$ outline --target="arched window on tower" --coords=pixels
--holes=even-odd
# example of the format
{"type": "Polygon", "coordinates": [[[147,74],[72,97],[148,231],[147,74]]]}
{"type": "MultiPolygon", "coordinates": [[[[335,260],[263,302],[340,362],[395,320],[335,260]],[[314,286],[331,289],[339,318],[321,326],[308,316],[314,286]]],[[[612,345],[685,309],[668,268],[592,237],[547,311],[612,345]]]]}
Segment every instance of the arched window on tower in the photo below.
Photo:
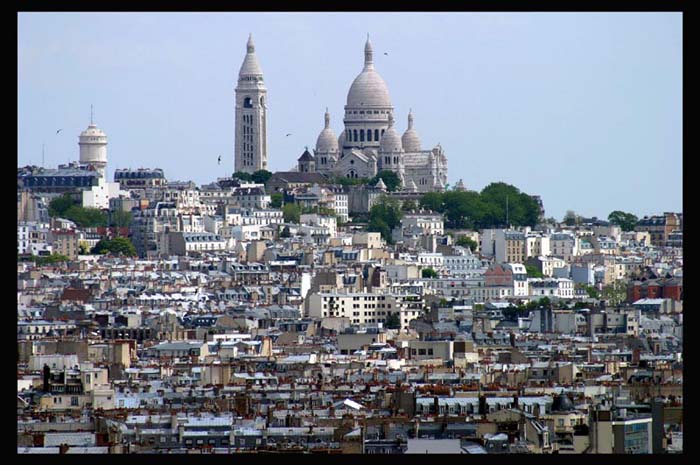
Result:
{"type": "Polygon", "coordinates": [[[373,130],[369,129],[367,131],[367,141],[372,141],[372,131],[373,130]]]}
{"type": "Polygon", "coordinates": [[[360,141],[363,142],[365,141],[365,132],[362,128],[360,131],[360,141]]]}
{"type": "Polygon", "coordinates": [[[253,100],[249,97],[246,97],[243,104],[244,108],[253,108],[252,101],[253,100]]]}
{"type": "Polygon", "coordinates": [[[387,164],[387,165],[391,163],[391,157],[387,156],[385,156],[385,164],[387,164]]]}
{"type": "Polygon", "coordinates": [[[380,130],[376,129],[374,131],[374,139],[375,141],[379,141],[379,131],[380,130]]]}
{"type": "Polygon", "coordinates": [[[382,128],[381,135],[383,136],[385,132],[384,128],[383,130],[382,128]]]}
{"type": "Polygon", "coordinates": [[[398,164],[399,160],[398,161],[398,157],[394,157],[394,163],[397,164],[398,164]]]}
{"type": "Polygon", "coordinates": [[[357,130],[353,130],[353,141],[356,142],[358,141],[358,132],[357,130]]]}

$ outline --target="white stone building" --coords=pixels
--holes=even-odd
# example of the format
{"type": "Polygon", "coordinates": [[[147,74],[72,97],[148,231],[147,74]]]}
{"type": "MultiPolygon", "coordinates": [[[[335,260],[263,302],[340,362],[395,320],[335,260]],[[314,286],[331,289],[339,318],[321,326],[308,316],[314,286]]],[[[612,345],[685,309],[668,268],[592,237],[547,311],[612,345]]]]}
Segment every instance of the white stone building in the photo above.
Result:
{"type": "Polygon", "coordinates": [[[375,176],[379,171],[386,170],[395,172],[401,178],[403,189],[410,191],[427,192],[444,190],[447,180],[447,158],[440,144],[429,150],[423,150],[420,139],[414,125],[413,113],[408,114],[408,129],[401,136],[394,126],[395,121],[394,112],[387,85],[374,67],[372,46],[368,38],[365,46],[363,71],[354,79],[347,96],[344,119],[344,129],[337,139],[330,125],[330,116],[327,110],[324,116],[325,125],[318,137],[314,154],[305,153],[299,161],[301,170],[312,171],[350,178],[365,178],[375,176]]]}

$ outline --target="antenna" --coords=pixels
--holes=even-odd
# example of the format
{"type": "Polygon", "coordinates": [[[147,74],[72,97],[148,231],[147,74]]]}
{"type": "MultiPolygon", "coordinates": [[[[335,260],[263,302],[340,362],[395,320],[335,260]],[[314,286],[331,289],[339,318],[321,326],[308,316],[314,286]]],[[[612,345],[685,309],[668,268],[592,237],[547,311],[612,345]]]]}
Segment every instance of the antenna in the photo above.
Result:
{"type": "Polygon", "coordinates": [[[41,163],[42,168],[45,167],[45,161],[44,163],[45,157],[45,145],[46,144],[42,143],[42,165],[41,163]]]}
{"type": "Polygon", "coordinates": [[[93,122],[93,106],[91,103],[91,110],[90,123],[92,126],[93,122]]]}

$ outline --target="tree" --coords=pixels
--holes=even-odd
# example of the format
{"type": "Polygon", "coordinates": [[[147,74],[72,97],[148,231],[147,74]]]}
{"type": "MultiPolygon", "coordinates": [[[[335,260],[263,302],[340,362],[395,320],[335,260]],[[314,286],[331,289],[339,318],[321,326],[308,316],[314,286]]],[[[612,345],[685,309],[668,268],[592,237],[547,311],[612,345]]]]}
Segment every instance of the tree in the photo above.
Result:
{"type": "Polygon", "coordinates": [[[579,218],[573,210],[567,210],[567,211],[563,219],[563,222],[568,226],[573,226],[577,224],[579,218]]]}
{"type": "Polygon", "coordinates": [[[400,317],[398,313],[390,313],[386,319],[385,323],[385,327],[389,329],[400,329],[401,327],[400,317]]]}
{"type": "Polygon", "coordinates": [[[371,207],[368,227],[368,231],[373,232],[380,232],[385,241],[389,244],[393,242],[391,235],[393,229],[400,224],[402,214],[399,201],[387,196],[381,196],[375,204],[371,207]]]}
{"type": "Polygon", "coordinates": [[[273,174],[269,171],[263,169],[255,172],[251,175],[251,180],[255,183],[261,184],[265,184],[269,179],[272,175],[273,174]]]}
{"type": "Polygon", "coordinates": [[[65,262],[71,260],[67,256],[55,253],[48,256],[32,256],[32,260],[34,261],[37,266],[40,266],[62,262],[65,262]]]}
{"type": "Polygon", "coordinates": [[[117,237],[111,240],[105,239],[100,240],[92,250],[92,254],[107,254],[131,256],[136,256],[137,254],[136,249],[128,238],[121,237],[117,237]]]}
{"type": "Polygon", "coordinates": [[[541,278],[543,277],[543,273],[534,265],[528,265],[526,264],[525,266],[528,278],[529,277],[537,278],[541,278]]]}
{"type": "Polygon", "coordinates": [[[127,212],[120,210],[116,210],[111,212],[110,216],[110,220],[109,224],[113,227],[127,227],[131,224],[133,216],[131,212],[127,212]]]}
{"type": "Polygon", "coordinates": [[[96,227],[107,226],[108,223],[106,214],[101,210],[94,208],[84,208],[77,205],[73,205],[64,212],[64,217],[74,222],[81,227],[96,227]]]}
{"type": "Polygon", "coordinates": [[[422,271],[422,278],[437,278],[438,276],[437,272],[432,268],[424,268],[422,271]]]}
{"type": "Polygon", "coordinates": [[[62,217],[67,210],[78,203],[73,199],[71,195],[66,193],[61,196],[54,199],[49,203],[49,217],[62,217]]]}
{"type": "Polygon", "coordinates": [[[443,197],[441,193],[437,192],[431,192],[424,194],[420,201],[421,207],[425,209],[437,212],[444,212],[443,197]]]}
{"type": "Polygon", "coordinates": [[[290,228],[287,226],[286,225],[280,233],[280,237],[283,238],[287,238],[291,237],[291,235],[290,228]]]}
{"type": "Polygon", "coordinates": [[[610,213],[608,217],[608,221],[613,224],[620,226],[623,231],[633,231],[638,221],[638,217],[630,213],[628,213],[621,211],[617,210],[610,213]]]}
{"type": "Polygon", "coordinates": [[[412,200],[407,200],[403,202],[402,207],[401,207],[403,211],[412,211],[417,209],[417,207],[416,203],[412,200]]]}
{"type": "Polygon", "coordinates": [[[478,245],[474,240],[469,237],[465,236],[463,236],[456,240],[456,245],[464,247],[468,247],[473,252],[475,251],[478,245]]]}
{"type": "Polygon", "coordinates": [[[284,205],[283,209],[283,213],[284,221],[290,223],[300,223],[300,217],[302,209],[298,204],[294,203],[289,203],[284,205]]]}
{"type": "Polygon", "coordinates": [[[382,170],[368,183],[371,185],[375,185],[381,177],[389,192],[393,192],[397,190],[401,187],[401,180],[395,172],[387,170],[382,170]]]}
{"type": "Polygon", "coordinates": [[[283,194],[281,193],[273,193],[272,195],[271,193],[271,198],[270,207],[276,209],[281,208],[283,200],[283,194]]]}
{"type": "Polygon", "coordinates": [[[601,294],[603,298],[609,302],[612,306],[616,306],[625,301],[627,296],[626,289],[626,284],[621,280],[617,280],[612,283],[608,285],[604,286],[601,294]]]}
{"type": "Polygon", "coordinates": [[[239,171],[236,172],[231,176],[238,179],[242,181],[248,181],[248,182],[252,181],[252,176],[250,173],[239,171]]]}

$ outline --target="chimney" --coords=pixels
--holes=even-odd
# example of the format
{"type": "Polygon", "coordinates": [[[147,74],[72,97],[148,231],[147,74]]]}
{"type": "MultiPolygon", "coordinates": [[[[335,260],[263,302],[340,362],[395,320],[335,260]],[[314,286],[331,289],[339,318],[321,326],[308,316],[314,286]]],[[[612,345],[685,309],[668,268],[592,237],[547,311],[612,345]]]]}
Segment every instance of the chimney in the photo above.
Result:
{"type": "Polygon", "coordinates": [[[46,392],[50,392],[50,374],[51,376],[50,368],[46,363],[43,368],[43,391],[46,392]]]}
{"type": "Polygon", "coordinates": [[[481,415],[485,415],[487,412],[487,408],[486,395],[480,395],[479,398],[479,402],[478,413],[481,415]]]}

